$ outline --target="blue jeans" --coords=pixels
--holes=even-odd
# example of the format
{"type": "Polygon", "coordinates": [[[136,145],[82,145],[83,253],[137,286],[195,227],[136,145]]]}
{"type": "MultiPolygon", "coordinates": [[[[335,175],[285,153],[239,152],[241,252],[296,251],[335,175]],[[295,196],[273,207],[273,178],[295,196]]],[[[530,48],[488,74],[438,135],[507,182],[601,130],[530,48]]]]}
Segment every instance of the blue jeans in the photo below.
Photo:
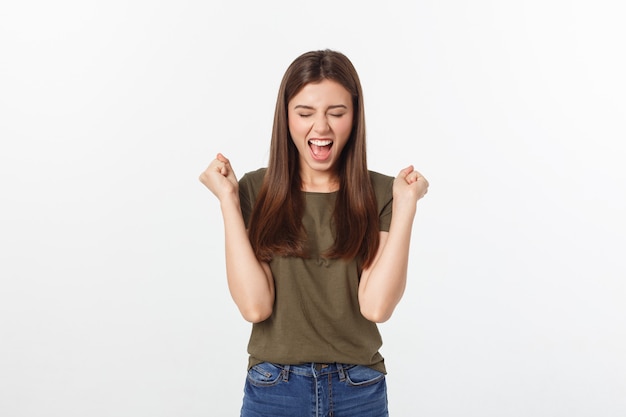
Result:
{"type": "Polygon", "coordinates": [[[303,365],[279,365],[265,362],[252,367],[247,373],[241,417],[388,417],[386,384],[385,375],[368,367],[358,365],[326,364],[311,363],[303,365]]]}

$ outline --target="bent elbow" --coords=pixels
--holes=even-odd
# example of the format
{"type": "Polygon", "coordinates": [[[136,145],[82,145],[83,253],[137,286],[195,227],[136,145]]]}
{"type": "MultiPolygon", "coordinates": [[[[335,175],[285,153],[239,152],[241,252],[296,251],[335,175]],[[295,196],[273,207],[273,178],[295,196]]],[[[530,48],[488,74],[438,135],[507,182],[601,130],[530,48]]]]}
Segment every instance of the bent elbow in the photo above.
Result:
{"type": "Polygon", "coordinates": [[[259,323],[266,320],[270,317],[272,313],[272,307],[267,308],[267,307],[263,308],[259,307],[260,308],[252,308],[245,310],[241,310],[241,314],[245,320],[251,323],[259,323]]]}
{"type": "Polygon", "coordinates": [[[371,308],[369,309],[361,307],[361,315],[368,320],[375,323],[383,323],[389,320],[394,310],[389,310],[382,308],[371,308]]]}

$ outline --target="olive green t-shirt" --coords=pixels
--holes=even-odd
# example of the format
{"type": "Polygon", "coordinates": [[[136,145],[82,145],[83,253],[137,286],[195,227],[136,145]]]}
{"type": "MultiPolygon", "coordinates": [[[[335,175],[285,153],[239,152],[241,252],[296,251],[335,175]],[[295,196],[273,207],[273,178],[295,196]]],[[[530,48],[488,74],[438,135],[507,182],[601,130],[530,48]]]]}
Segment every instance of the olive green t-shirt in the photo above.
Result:
{"type": "MultiPolygon", "coordinates": [[[[280,364],[300,364],[309,362],[365,365],[386,373],[383,358],[379,352],[382,340],[376,324],[364,318],[360,312],[358,297],[359,271],[356,260],[327,259],[321,255],[334,244],[334,234],[331,228],[334,205],[337,193],[321,193],[303,192],[305,201],[303,223],[307,236],[308,258],[288,257],[274,257],[269,263],[275,282],[275,302],[272,315],[263,322],[254,323],[248,347],[249,367],[264,361],[280,364]]],[[[391,219],[393,178],[374,172],[369,172],[377,200],[381,231],[388,231],[391,219]]],[[[248,225],[254,202],[261,186],[266,168],[245,174],[240,181],[240,201],[244,222],[248,225]]]]}

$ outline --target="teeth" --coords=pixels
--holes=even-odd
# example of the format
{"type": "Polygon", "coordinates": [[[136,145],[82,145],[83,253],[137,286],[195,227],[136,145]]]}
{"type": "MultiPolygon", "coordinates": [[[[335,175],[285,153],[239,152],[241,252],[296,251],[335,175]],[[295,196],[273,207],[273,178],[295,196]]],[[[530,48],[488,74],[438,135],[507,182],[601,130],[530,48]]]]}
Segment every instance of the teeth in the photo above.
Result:
{"type": "Polygon", "coordinates": [[[332,140],[309,140],[309,144],[310,143],[317,146],[326,146],[331,144],[332,142],[332,140]]]}

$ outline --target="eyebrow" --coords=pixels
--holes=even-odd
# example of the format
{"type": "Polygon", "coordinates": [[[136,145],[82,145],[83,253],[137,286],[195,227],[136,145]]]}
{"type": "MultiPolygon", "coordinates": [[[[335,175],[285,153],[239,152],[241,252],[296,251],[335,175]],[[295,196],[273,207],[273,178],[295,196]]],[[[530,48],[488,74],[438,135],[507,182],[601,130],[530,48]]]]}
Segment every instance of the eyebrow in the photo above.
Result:
{"type": "MultiPolygon", "coordinates": [[[[346,105],[340,104],[336,105],[332,105],[327,108],[327,110],[329,110],[339,108],[348,109],[346,105]]],[[[315,108],[311,106],[305,105],[296,105],[294,108],[294,110],[300,108],[310,110],[315,110],[315,108]]]]}

